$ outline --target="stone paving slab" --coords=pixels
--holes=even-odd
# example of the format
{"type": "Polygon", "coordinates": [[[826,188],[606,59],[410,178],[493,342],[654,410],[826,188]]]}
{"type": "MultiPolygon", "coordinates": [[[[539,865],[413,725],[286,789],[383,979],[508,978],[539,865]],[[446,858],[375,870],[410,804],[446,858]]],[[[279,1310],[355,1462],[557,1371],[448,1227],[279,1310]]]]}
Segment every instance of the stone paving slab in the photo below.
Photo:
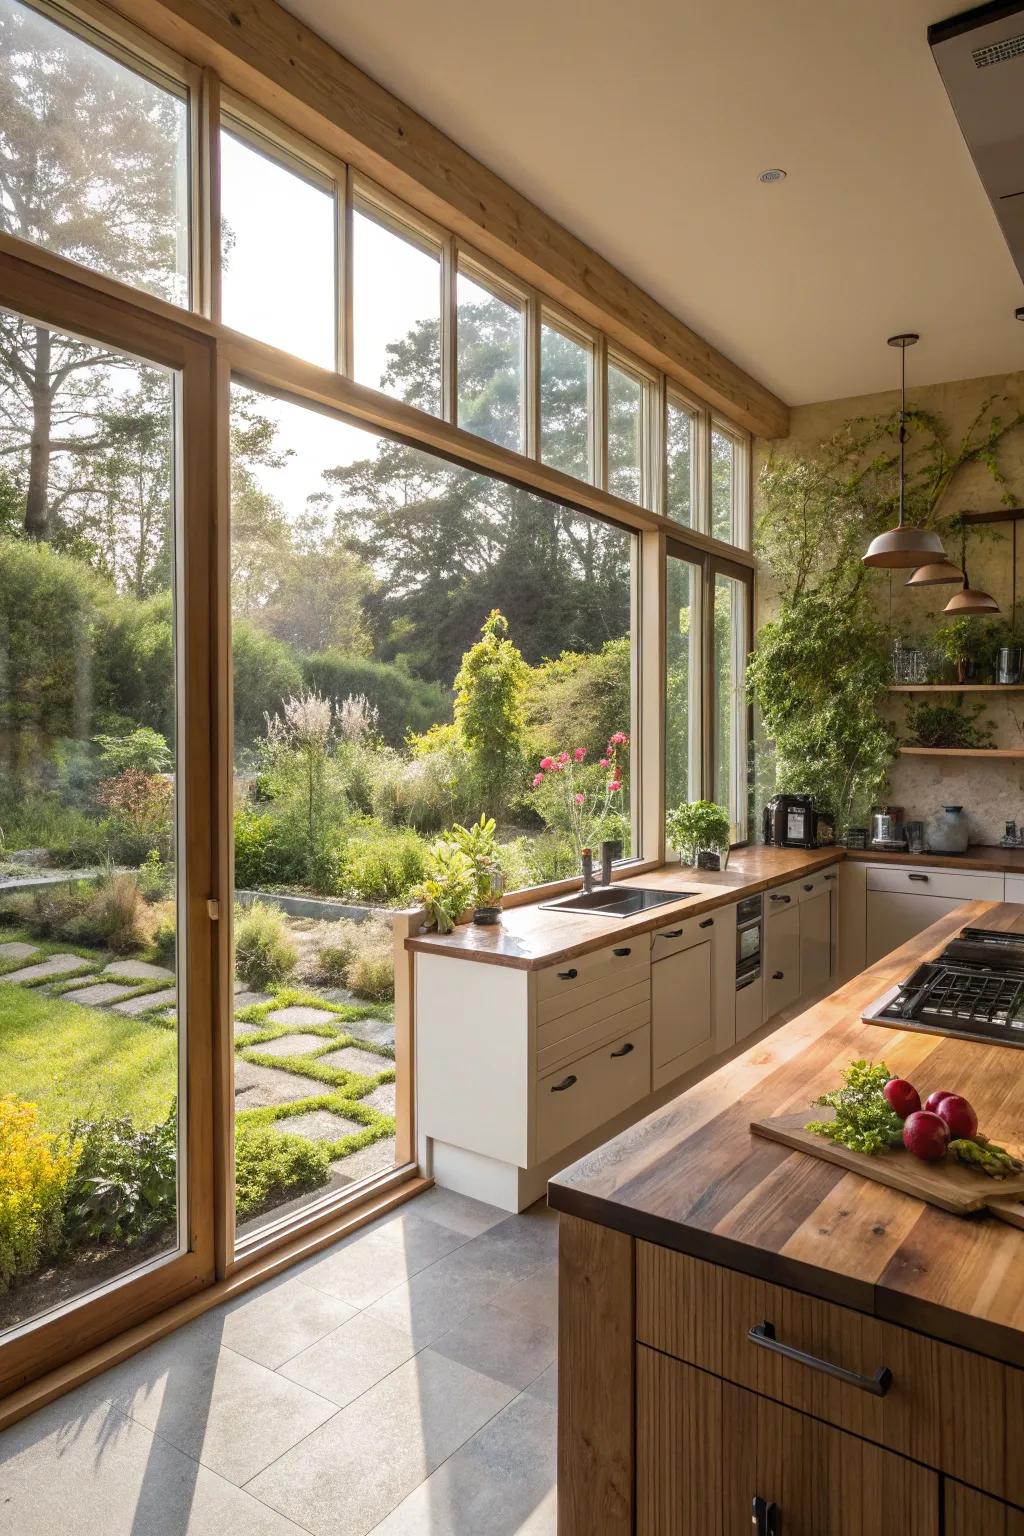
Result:
{"type": "Polygon", "coordinates": [[[0,959],[14,961],[27,959],[38,952],[38,946],[33,944],[19,941],[10,941],[0,944],[0,959]]]}
{"type": "Polygon", "coordinates": [[[236,1038],[244,1038],[260,1032],[261,1026],[254,1024],[235,1020],[234,1025],[234,1034],[236,1038]]]}
{"type": "Polygon", "coordinates": [[[345,1157],[334,1161],[330,1165],[331,1174],[343,1182],[354,1182],[395,1167],[396,1158],[396,1142],[394,1137],[389,1137],[362,1148],[345,1157]]]}
{"type": "Polygon", "coordinates": [[[4,975],[0,980],[9,983],[24,983],[62,975],[74,970],[88,966],[88,962],[79,955],[65,954],[56,954],[41,962],[4,975]]]}
{"type": "Polygon", "coordinates": [[[382,1072],[394,1068],[394,1062],[389,1059],[353,1046],[348,1046],[332,1051],[320,1057],[322,1064],[338,1069],[372,1077],[379,1076],[382,1072]]]}
{"type": "Polygon", "coordinates": [[[123,998],[134,995],[135,987],[112,982],[102,983],[93,983],[85,987],[64,992],[62,996],[64,1001],[76,1003],[85,1006],[97,1006],[111,1004],[123,998]]]}
{"type": "Polygon", "coordinates": [[[393,1081],[379,1085],[358,1101],[380,1113],[392,1116],[396,1113],[396,1085],[393,1081]]]}
{"type": "Polygon", "coordinates": [[[266,1107],[295,1102],[308,1097],[324,1095],[331,1092],[330,1086],[310,1078],[288,1072],[283,1069],[263,1066],[236,1057],[234,1082],[236,1109],[266,1107]]]}
{"type": "Polygon", "coordinates": [[[363,1018],[341,1026],[349,1034],[375,1044],[395,1047],[395,1025],[392,1019],[363,1018]]]}
{"type": "Polygon", "coordinates": [[[265,1004],[271,1001],[270,995],[260,992],[240,989],[240,985],[236,985],[234,1000],[234,1009],[236,1013],[247,1007],[265,1004]]]}
{"type": "Polygon", "coordinates": [[[267,1054],[286,1057],[310,1055],[317,1050],[321,1050],[332,1042],[327,1038],[312,1034],[294,1033],[277,1037],[262,1044],[258,1048],[267,1054]]]}
{"type": "Polygon", "coordinates": [[[148,962],[130,959],[112,961],[103,968],[103,973],[132,979],[145,980],[174,980],[174,972],[166,967],[148,962]]]}
{"type": "Polygon", "coordinates": [[[129,1000],[115,1004],[115,1011],[132,1016],[157,1008],[176,1003],[176,988],[167,988],[159,991],[146,993],[134,996],[129,1000]]]}
{"type": "Polygon", "coordinates": [[[272,1024],[299,1027],[313,1025],[332,1024],[340,1028],[340,1022],[336,1015],[327,1010],[304,1005],[292,1005],[270,1012],[267,1016],[267,1022],[272,1024]]]}
{"type": "Polygon", "coordinates": [[[335,1141],[344,1136],[362,1131],[364,1127],[329,1110],[320,1109],[289,1117],[275,1122],[275,1128],[284,1133],[298,1135],[313,1141],[335,1141]]]}

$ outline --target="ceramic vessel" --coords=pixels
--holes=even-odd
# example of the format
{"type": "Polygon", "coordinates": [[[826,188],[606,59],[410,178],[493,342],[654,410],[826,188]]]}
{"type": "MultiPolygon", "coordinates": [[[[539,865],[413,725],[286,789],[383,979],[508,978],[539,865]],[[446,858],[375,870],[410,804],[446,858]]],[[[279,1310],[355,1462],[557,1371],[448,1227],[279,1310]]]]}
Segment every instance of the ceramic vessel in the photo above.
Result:
{"type": "Polygon", "coordinates": [[[950,805],[935,814],[928,826],[927,845],[929,851],[935,853],[961,854],[966,852],[969,842],[969,832],[968,819],[961,806],[950,805]]]}

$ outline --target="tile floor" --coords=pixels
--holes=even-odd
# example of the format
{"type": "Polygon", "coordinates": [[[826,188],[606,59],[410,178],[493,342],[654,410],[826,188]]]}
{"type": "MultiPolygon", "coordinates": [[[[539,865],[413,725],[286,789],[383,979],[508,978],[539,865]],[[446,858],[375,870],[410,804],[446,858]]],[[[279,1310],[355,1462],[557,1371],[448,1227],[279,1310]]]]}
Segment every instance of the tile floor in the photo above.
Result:
{"type": "Polygon", "coordinates": [[[0,1536],[405,1536],[555,1536],[557,1218],[542,1204],[518,1217],[435,1188],[289,1272],[208,1314],[0,1435],[0,1536]]]}

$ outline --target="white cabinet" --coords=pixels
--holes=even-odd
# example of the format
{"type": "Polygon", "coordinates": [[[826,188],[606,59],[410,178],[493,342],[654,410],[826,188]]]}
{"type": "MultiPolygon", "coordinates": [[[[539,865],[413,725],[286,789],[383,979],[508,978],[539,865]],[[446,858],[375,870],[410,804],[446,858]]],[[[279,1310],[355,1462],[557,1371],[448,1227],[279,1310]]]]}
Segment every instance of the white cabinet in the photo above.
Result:
{"type": "Polygon", "coordinates": [[[709,938],[651,965],[651,1037],[652,1087],[656,1089],[708,1058],[715,1050],[712,1008],[712,945],[709,938]]]}
{"type": "Polygon", "coordinates": [[[765,1022],[797,1001],[801,993],[800,958],[800,909],[794,894],[785,900],[786,893],[767,892],[763,928],[763,1018],[765,1022]],[[773,904],[772,896],[782,896],[780,900],[773,904]]]}
{"type": "Polygon", "coordinates": [[[1005,901],[1011,903],[1024,904],[1024,876],[1006,875],[1005,880],[1005,901]]]}
{"type": "Polygon", "coordinates": [[[826,988],[832,972],[832,894],[830,888],[826,886],[816,890],[799,904],[800,966],[800,991],[803,996],[826,988]]]}
{"type": "Polygon", "coordinates": [[[1000,901],[1004,899],[1004,878],[1001,874],[894,865],[868,865],[866,882],[866,963],[872,964],[920,933],[934,922],[966,901],[1000,901]]]}
{"type": "Polygon", "coordinates": [[[541,1163],[649,1094],[651,1074],[650,1025],[644,1024],[538,1081],[534,1160],[541,1163]]]}

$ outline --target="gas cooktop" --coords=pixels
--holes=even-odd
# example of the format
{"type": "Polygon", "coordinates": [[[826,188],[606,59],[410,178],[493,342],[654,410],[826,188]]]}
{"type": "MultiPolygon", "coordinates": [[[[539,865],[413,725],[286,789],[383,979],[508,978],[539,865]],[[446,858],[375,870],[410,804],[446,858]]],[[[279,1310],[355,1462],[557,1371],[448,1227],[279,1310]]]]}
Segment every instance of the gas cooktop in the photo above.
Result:
{"type": "Polygon", "coordinates": [[[863,1016],[866,1021],[897,1027],[1024,1047],[1024,934],[967,927],[934,959],[921,963],[907,979],[881,997],[863,1016]]]}

